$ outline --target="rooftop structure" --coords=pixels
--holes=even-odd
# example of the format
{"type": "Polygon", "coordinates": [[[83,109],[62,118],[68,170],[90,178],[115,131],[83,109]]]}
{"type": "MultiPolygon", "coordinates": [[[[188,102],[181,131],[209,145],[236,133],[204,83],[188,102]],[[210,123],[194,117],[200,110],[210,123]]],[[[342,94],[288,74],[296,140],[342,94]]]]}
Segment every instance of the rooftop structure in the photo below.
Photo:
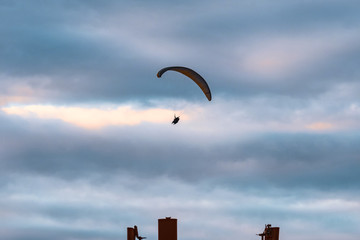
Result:
{"type": "Polygon", "coordinates": [[[263,232],[264,233],[256,234],[260,236],[261,236],[261,240],[279,240],[279,232],[280,228],[278,227],[271,227],[271,224],[267,224],[266,226],[265,224],[265,228],[263,232]]]}

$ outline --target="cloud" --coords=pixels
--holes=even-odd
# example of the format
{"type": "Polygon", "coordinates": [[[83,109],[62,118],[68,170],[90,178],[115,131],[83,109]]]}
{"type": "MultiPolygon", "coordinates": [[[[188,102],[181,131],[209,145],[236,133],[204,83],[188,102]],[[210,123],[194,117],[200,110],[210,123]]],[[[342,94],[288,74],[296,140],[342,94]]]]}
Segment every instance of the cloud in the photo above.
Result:
{"type": "Polygon", "coordinates": [[[359,133],[360,114],[359,89],[359,3],[355,1],[286,1],[268,2],[252,0],[223,2],[219,0],[170,2],[161,0],[151,1],[54,1],[0,1],[0,105],[0,216],[0,238],[12,240],[79,239],[126,239],[126,227],[137,224],[144,235],[151,239],[157,237],[157,218],[171,216],[179,218],[179,238],[187,240],[234,238],[255,239],[266,222],[281,227],[281,238],[297,240],[337,239],[356,240],[359,235],[359,133]],[[181,75],[169,74],[166,79],[156,79],[156,71],[168,65],[183,65],[193,68],[203,75],[211,87],[214,100],[207,102],[199,88],[181,75]],[[171,126],[173,108],[182,116],[179,125],[171,126]]]}
{"type": "Polygon", "coordinates": [[[125,173],[138,174],[145,177],[170,176],[175,179],[196,184],[202,183],[233,188],[257,188],[265,185],[288,189],[310,188],[335,191],[345,188],[356,188],[358,163],[356,156],[360,148],[358,144],[359,136],[340,131],[289,132],[283,131],[251,132],[231,127],[232,123],[224,123],[233,131],[208,130],[195,127],[198,121],[195,114],[191,120],[184,121],[174,127],[168,122],[162,124],[146,122],[128,127],[109,126],[97,131],[90,131],[57,121],[41,120],[32,121],[3,114],[0,132],[5,140],[1,145],[2,172],[18,172],[57,177],[61,179],[83,179],[95,173],[106,176],[111,176],[125,173]]]}
{"type": "Polygon", "coordinates": [[[28,102],[32,99],[31,98],[20,96],[3,96],[5,95],[1,96],[0,94],[0,106],[6,105],[10,103],[21,103],[28,102]]]}
{"type": "Polygon", "coordinates": [[[0,228],[2,233],[10,239],[20,239],[23,235],[18,232],[42,239],[49,235],[57,235],[59,240],[74,237],[78,239],[117,239],[126,236],[126,227],[138,225],[142,234],[150,238],[157,238],[157,219],[162,218],[169,215],[178,219],[178,236],[187,239],[205,238],[212,239],[217,239],[222,235],[233,237],[241,235],[248,238],[263,230],[261,223],[271,221],[273,225],[280,226],[282,237],[295,233],[299,237],[305,236],[310,232],[319,238],[325,237],[329,231],[335,235],[330,234],[329,239],[336,239],[337,231],[354,227],[353,231],[344,235],[344,239],[352,239],[352,234],[358,232],[355,227],[359,220],[356,214],[350,214],[357,211],[359,207],[359,202],[344,197],[334,196],[324,193],[313,202],[316,192],[304,192],[300,198],[290,192],[285,196],[274,189],[264,189],[260,192],[240,191],[215,187],[211,188],[203,188],[199,185],[188,184],[165,177],[159,177],[150,179],[139,176],[125,174],[112,177],[107,177],[105,181],[98,181],[96,177],[75,181],[28,175],[10,175],[12,184],[2,190],[3,196],[0,211],[6,210],[8,214],[7,222],[3,220],[0,228]],[[341,218],[342,214],[347,214],[346,226],[334,220],[341,218]],[[328,225],[321,225],[324,217],[328,219],[328,225]],[[300,223],[306,219],[307,223],[292,225],[291,221],[300,223]],[[308,225],[308,231],[301,230],[308,225]],[[37,188],[31,188],[35,183],[37,188]]]}
{"type": "MultiPolygon", "coordinates": [[[[130,106],[124,106],[110,109],[76,107],[63,107],[47,105],[26,105],[24,106],[17,106],[3,107],[1,110],[8,114],[18,115],[26,118],[33,117],[44,119],[58,119],[77,126],[90,129],[98,129],[106,126],[125,125],[136,125],[142,122],[162,123],[169,122],[169,116],[172,116],[173,111],[166,109],[159,109],[135,110],[130,106]]],[[[188,117],[183,114],[182,119],[186,120],[188,117]]]]}
{"type": "Polygon", "coordinates": [[[306,126],[308,128],[314,130],[328,130],[333,128],[333,124],[325,122],[316,122],[306,126]]]}
{"type": "Polygon", "coordinates": [[[55,3],[47,3],[35,9],[30,2],[24,9],[15,4],[2,6],[6,9],[2,15],[2,23],[10,22],[14,25],[2,24],[1,29],[4,36],[0,41],[5,48],[0,49],[2,57],[0,67],[1,72],[13,77],[18,77],[17,82],[28,83],[38,90],[49,91],[54,94],[47,94],[47,100],[57,104],[67,104],[71,102],[105,101],[118,102],[133,100],[147,101],[153,99],[174,97],[180,99],[200,99],[188,85],[179,83],[171,78],[172,87],[165,86],[164,81],[157,81],[155,74],[160,68],[170,65],[183,65],[194,68],[203,74],[217,93],[240,97],[271,93],[302,96],[306,98],[312,94],[326,91],[339,81],[354,81],[359,74],[353,63],[358,61],[358,37],[355,26],[347,24],[349,20],[358,18],[354,11],[357,5],[352,2],[341,4],[335,1],[328,2],[324,8],[323,1],[317,4],[306,2],[257,4],[247,1],[239,3],[233,2],[220,11],[221,1],[214,1],[206,6],[200,1],[190,3],[164,4],[161,0],[151,4],[133,2],[120,5],[112,1],[102,5],[96,1],[87,3],[80,1],[72,4],[63,2],[55,3]],[[37,80],[27,81],[28,76],[40,76],[48,79],[47,84],[38,84],[37,80]],[[345,31],[342,24],[349,26],[345,31]],[[188,11],[196,8],[200,11],[188,11]],[[336,25],[328,24],[329,20],[336,25]]]}

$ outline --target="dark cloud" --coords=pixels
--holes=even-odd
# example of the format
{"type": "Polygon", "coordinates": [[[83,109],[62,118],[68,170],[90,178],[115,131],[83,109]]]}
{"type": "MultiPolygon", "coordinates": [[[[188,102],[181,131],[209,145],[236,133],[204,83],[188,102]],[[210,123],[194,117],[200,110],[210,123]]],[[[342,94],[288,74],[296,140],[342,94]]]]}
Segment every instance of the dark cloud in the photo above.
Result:
{"type": "Polygon", "coordinates": [[[219,142],[215,137],[201,136],[193,137],[193,130],[184,132],[179,134],[176,130],[154,125],[145,124],[129,128],[113,129],[114,133],[111,137],[106,134],[89,133],[85,131],[70,129],[57,122],[52,123],[61,127],[57,130],[38,131],[43,123],[35,127],[27,124],[10,131],[6,128],[0,131],[5,140],[2,145],[2,171],[18,172],[54,176],[61,178],[85,178],[95,174],[106,177],[126,172],[143,176],[153,177],[166,175],[186,181],[222,182],[229,186],[256,187],[263,185],[273,186],[283,188],[308,188],[332,190],[337,190],[346,188],[355,189],[360,181],[358,172],[359,138],[357,134],[342,133],[314,134],[267,134],[261,135],[252,140],[230,140],[225,139],[219,142]],[[157,141],[153,140],[153,133],[157,135],[157,141]]]}
{"type": "Polygon", "coordinates": [[[306,67],[306,71],[297,72],[290,77],[286,76],[282,84],[268,84],[265,75],[260,84],[257,78],[230,67],[227,62],[242,60],[241,51],[238,59],[233,59],[234,43],[238,42],[241,46],[246,48],[246,41],[262,37],[266,46],[266,33],[291,34],[298,30],[304,34],[311,34],[319,31],[332,31],[333,22],[339,28],[356,18],[357,3],[349,2],[345,4],[334,1],[326,4],[322,3],[314,4],[309,2],[266,4],[245,2],[226,7],[227,11],[216,12],[218,2],[206,7],[202,1],[191,4],[167,5],[168,9],[162,10],[163,2],[148,4],[130,3],[123,5],[113,2],[101,3],[97,1],[81,2],[83,1],[50,3],[39,1],[43,4],[18,3],[2,5],[1,23],[0,28],[3,36],[0,41],[0,50],[2,57],[0,62],[4,85],[16,75],[18,83],[25,83],[35,88],[53,91],[45,97],[59,102],[80,101],[120,101],[128,99],[141,99],[145,100],[162,97],[179,97],[201,99],[194,96],[198,93],[186,84],[175,83],[173,88],[166,88],[154,82],[156,73],[162,67],[169,65],[186,65],[194,68],[204,75],[209,81],[216,94],[230,94],[236,96],[247,96],[255,94],[272,93],[284,95],[293,95],[308,96],[326,91],[340,77],[345,81],[353,81],[359,74],[356,67],[351,64],[358,58],[357,48],[333,56],[334,60],[330,59],[306,67]],[[136,24],[138,19],[149,20],[145,28],[136,24]],[[200,10],[205,8],[209,11],[202,14],[188,10],[195,8],[200,10]],[[313,26],[315,21],[317,28],[309,31],[309,25],[313,26]],[[161,56],[162,52],[166,52],[172,58],[161,56]],[[161,44],[165,41],[173,43],[168,46],[161,44]],[[288,27],[278,29],[282,24],[288,27]],[[300,30],[300,23],[305,26],[300,30]]]}

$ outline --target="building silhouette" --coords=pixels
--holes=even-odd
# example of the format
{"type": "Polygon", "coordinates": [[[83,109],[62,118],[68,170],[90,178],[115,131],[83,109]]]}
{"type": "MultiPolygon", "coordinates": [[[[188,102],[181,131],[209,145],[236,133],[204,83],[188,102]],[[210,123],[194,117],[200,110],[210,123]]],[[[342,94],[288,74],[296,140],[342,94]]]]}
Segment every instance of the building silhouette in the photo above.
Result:
{"type": "MultiPolygon", "coordinates": [[[[158,240],[177,240],[177,219],[169,217],[167,217],[163,219],[158,219],[158,240]]],[[[263,232],[256,235],[261,236],[261,240],[279,240],[279,234],[280,228],[278,227],[272,227],[271,224],[266,224],[263,232]]],[[[127,240],[142,240],[146,238],[147,237],[143,237],[139,236],[137,227],[136,225],[133,227],[128,227],[127,230],[127,240]]]]}
{"type": "Polygon", "coordinates": [[[177,219],[174,219],[170,217],[166,217],[165,219],[158,219],[158,240],[177,240],[177,219]]]}
{"type": "Polygon", "coordinates": [[[266,226],[265,224],[265,228],[263,232],[264,233],[256,234],[260,236],[261,236],[261,240],[279,240],[279,234],[280,228],[278,227],[271,227],[271,224],[267,224],[266,226]]]}
{"type": "MultiPolygon", "coordinates": [[[[177,240],[177,219],[171,218],[172,217],[167,217],[163,219],[158,219],[158,240],[177,240]]],[[[135,240],[136,238],[139,240],[145,239],[145,237],[142,237],[138,235],[137,227],[136,225],[133,227],[128,227],[127,230],[127,240],[135,240]]]]}

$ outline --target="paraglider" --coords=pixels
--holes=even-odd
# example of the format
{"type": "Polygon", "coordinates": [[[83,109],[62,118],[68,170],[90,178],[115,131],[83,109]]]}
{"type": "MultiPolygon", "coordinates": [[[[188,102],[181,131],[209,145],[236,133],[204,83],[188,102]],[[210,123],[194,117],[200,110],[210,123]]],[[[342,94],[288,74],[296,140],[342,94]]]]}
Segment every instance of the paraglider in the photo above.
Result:
{"type": "MultiPolygon", "coordinates": [[[[170,67],[166,67],[162,69],[157,73],[157,77],[160,78],[165,72],[169,71],[169,70],[178,72],[188,77],[196,83],[201,89],[205,95],[209,102],[210,100],[211,102],[212,97],[210,89],[207,83],[203,77],[193,70],[189,68],[178,66],[174,66],[170,67]]],[[[179,122],[180,118],[179,116],[174,115],[174,119],[172,122],[173,126],[179,122]]]]}
{"type": "Polygon", "coordinates": [[[196,72],[193,70],[189,68],[178,66],[173,66],[171,67],[167,67],[162,69],[157,73],[157,77],[160,78],[165,72],[170,70],[178,72],[183,74],[193,80],[201,89],[209,101],[211,101],[212,98],[210,89],[207,83],[202,76],[201,76],[196,72]]]}

